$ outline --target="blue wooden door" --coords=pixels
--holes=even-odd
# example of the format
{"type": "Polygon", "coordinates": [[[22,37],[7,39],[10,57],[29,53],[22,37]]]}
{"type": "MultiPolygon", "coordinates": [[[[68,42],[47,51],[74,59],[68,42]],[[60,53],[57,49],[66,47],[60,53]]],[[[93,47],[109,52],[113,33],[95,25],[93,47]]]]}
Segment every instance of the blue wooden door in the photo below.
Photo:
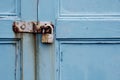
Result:
{"type": "Polygon", "coordinates": [[[53,21],[55,24],[55,44],[51,45],[48,45],[40,44],[40,59],[40,67],[39,74],[40,72],[39,78],[42,80],[120,80],[120,1],[118,0],[40,0],[39,11],[39,20],[49,21],[53,21]],[[45,5],[47,2],[47,6],[45,5]]]}
{"type": "Polygon", "coordinates": [[[33,21],[37,19],[36,14],[37,16],[37,10],[36,12],[37,6],[36,7],[37,2],[34,0],[0,0],[0,76],[1,80],[35,80],[35,70],[34,55],[35,51],[34,46],[34,38],[33,34],[24,34],[26,33],[20,34],[15,34],[12,29],[12,25],[14,21],[18,21],[20,20],[25,21],[29,21],[29,20],[33,21]]]}

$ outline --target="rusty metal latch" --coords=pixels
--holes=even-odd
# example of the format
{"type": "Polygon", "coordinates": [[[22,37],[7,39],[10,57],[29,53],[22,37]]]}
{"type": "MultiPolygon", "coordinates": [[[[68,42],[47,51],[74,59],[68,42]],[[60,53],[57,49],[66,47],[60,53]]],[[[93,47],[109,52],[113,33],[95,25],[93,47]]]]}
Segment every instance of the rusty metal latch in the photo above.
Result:
{"type": "Polygon", "coordinates": [[[42,43],[53,43],[53,34],[54,30],[53,32],[54,28],[54,24],[53,26],[52,22],[29,22],[21,21],[17,21],[13,23],[13,31],[16,33],[31,33],[42,34],[42,43]]]}

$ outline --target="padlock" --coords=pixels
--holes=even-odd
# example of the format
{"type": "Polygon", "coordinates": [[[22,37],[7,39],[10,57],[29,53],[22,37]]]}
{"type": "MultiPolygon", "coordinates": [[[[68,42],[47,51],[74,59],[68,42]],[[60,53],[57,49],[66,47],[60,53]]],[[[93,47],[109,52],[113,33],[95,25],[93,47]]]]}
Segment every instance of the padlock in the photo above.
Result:
{"type": "Polygon", "coordinates": [[[44,24],[44,28],[42,30],[42,43],[53,43],[54,37],[53,31],[54,25],[53,27],[52,23],[46,23],[48,24],[44,24]]]}

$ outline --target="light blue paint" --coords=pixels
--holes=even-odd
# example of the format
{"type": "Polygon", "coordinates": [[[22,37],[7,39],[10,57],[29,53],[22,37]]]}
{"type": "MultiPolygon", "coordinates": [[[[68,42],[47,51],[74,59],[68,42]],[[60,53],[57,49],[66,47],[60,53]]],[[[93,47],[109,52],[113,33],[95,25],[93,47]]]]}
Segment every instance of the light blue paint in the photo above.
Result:
{"type": "Polygon", "coordinates": [[[119,50],[120,44],[120,30],[119,32],[120,21],[119,14],[120,16],[119,4],[119,0],[106,0],[102,1],[98,0],[90,0],[92,1],[86,0],[39,0],[38,12],[38,16],[37,15],[37,0],[11,0],[7,1],[5,0],[0,3],[0,49],[0,53],[4,57],[0,57],[1,61],[5,61],[4,63],[0,61],[1,70],[0,74],[1,76],[4,70],[7,77],[2,76],[2,79],[7,80],[11,76],[9,80],[21,80],[21,78],[24,80],[35,80],[35,77],[39,80],[120,80],[120,69],[119,71],[120,63],[120,48],[119,50]],[[41,44],[41,36],[37,35],[37,54],[35,54],[34,43],[35,45],[34,38],[34,34],[19,34],[16,36],[12,30],[12,24],[14,20],[33,21],[37,21],[37,17],[41,21],[52,21],[55,25],[55,44],[41,44]],[[14,69],[16,68],[15,64],[16,54],[20,54],[18,60],[22,65],[17,66],[16,76],[13,74],[15,73],[14,69]],[[37,66],[35,63],[35,55],[37,55],[37,66]],[[35,68],[37,68],[37,77],[36,77],[35,72],[35,68]],[[6,68],[6,63],[10,67],[6,68]],[[8,57],[12,58],[4,59],[8,57]],[[7,54],[9,55],[4,55],[7,54]]]}
{"type": "Polygon", "coordinates": [[[2,0],[4,1],[0,2],[0,8],[1,6],[0,10],[0,14],[1,16],[5,16],[10,15],[15,16],[20,14],[20,0],[8,0],[10,1],[6,0],[2,0]]]}
{"type": "Polygon", "coordinates": [[[39,21],[50,21],[54,23],[55,21],[55,14],[56,16],[55,11],[55,1],[57,0],[41,0],[40,2],[39,0],[38,13],[39,17],[38,15],[39,21]]]}
{"type": "MultiPolygon", "coordinates": [[[[55,53],[54,55],[55,50],[55,46],[54,42],[53,44],[42,44],[41,41],[41,37],[40,35],[36,36],[38,37],[38,45],[37,45],[39,50],[37,51],[39,52],[38,55],[38,64],[39,62],[38,69],[38,80],[55,80],[55,69],[56,71],[55,66],[55,53]]],[[[39,21],[48,21],[53,23],[54,25],[55,23],[55,14],[56,16],[55,11],[55,7],[56,9],[55,4],[56,6],[55,1],[57,0],[39,0],[39,5],[38,9],[39,7],[38,13],[38,17],[39,21]]]]}
{"type": "Polygon", "coordinates": [[[118,0],[103,0],[105,1],[99,0],[40,0],[39,3],[39,20],[46,21],[55,21],[55,47],[52,45],[41,44],[40,40],[41,36],[38,36],[39,40],[39,78],[37,79],[44,80],[119,80],[120,70],[119,71],[120,63],[120,49],[119,51],[120,43],[120,20],[119,16],[120,14],[119,5],[120,1],[118,0]]]}
{"type": "Polygon", "coordinates": [[[13,44],[0,44],[0,71],[1,79],[8,80],[14,80],[15,76],[14,77],[15,71],[15,45],[13,44]],[[11,74],[12,73],[14,74],[11,74]]]}
{"type": "Polygon", "coordinates": [[[35,45],[34,40],[33,34],[24,34],[23,39],[23,44],[22,42],[23,46],[22,49],[23,47],[23,55],[22,53],[23,57],[22,55],[23,67],[23,73],[22,74],[24,75],[23,79],[26,80],[35,80],[35,75],[36,77],[35,72],[35,68],[37,67],[34,67],[38,65],[35,65],[35,50],[34,43],[35,45]]]}
{"type": "Polygon", "coordinates": [[[58,0],[59,2],[59,9],[60,15],[81,15],[79,14],[83,15],[98,14],[98,15],[100,14],[113,15],[118,14],[119,16],[120,12],[119,8],[120,6],[120,1],[118,0],[103,0],[105,1],[99,0],[58,0]]]}
{"type": "Polygon", "coordinates": [[[56,3],[56,31],[56,53],[55,53],[57,57],[55,58],[56,60],[56,80],[119,80],[120,70],[119,71],[120,63],[120,47],[120,33],[119,35],[120,30],[119,25],[120,27],[120,16],[119,18],[120,12],[119,8],[120,6],[120,1],[118,0],[103,0],[105,1],[99,0],[57,0],[56,3]]]}
{"type": "Polygon", "coordinates": [[[16,3],[15,5],[16,0],[11,0],[7,1],[9,0],[5,0],[0,3],[0,7],[2,7],[0,10],[0,12],[4,13],[8,13],[9,12],[14,13],[15,11],[14,12],[15,8],[16,3]],[[6,7],[6,5],[7,5],[7,6],[6,7]]]}
{"type": "Polygon", "coordinates": [[[75,43],[72,43],[72,41],[68,43],[66,43],[68,41],[64,42],[61,42],[60,51],[62,55],[59,57],[62,58],[62,61],[60,61],[60,80],[92,80],[119,80],[120,78],[119,76],[120,72],[119,68],[120,66],[119,62],[120,60],[120,53],[119,55],[120,50],[119,48],[120,44],[115,44],[117,43],[116,41],[112,41],[106,44],[104,41],[94,41],[92,44],[91,41],[90,41],[86,43],[86,41],[83,42],[79,42],[75,41],[75,43]]]}
{"type": "Polygon", "coordinates": [[[30,21],[36,21],[37,19],[37,8],[36,4],[37,4],[36,0],[4,0],[0,2],[0,71],[1,79],[4,80],[35,80],[35,54],[34,39],[33,34],[25,34],[19,33],[21,34],[15,34],[12,29],[13,20],[14,21],[18,20],[25,21],[23,20],[30,21]]]}
{"type": "Polygon", "coordinates": [[[37,19],[37,0],[21,0],[21,19],[24,21],[36,21],[37,19]]]}
{"type": "Polygon", "coordinates": [[[15,36],[12,30],[12,27],[11,27],[13,23],[13,20],[0,20],[0,25],[1,23],[0,27],[0,31],[1,29],[0,34],[0,38],[14,38],[15,36]]]}
{"type": "Polygon", "coordinates": [[[111,20],[113,19],[107,20],[103,20],[105,19],[101,20],[93,20],[95,19],[90,20],[84,19],[86,20],[76,20],[72,19],[74,20],[68,20],[70,19],[62,20],[63,19],[57,21],[56,34],[56,38],[119,38],[120,34],[119,31],[120,33],[120,26],[119,28],[120,24],[120,20],[111,20]]]}
{"type": "Polygon", "coordinates": [[[8,39],[10,40],[6,39],[8,40],[4,39],[0,39],[0,71],[1,79],[10,80],[20,80],[21,78],[21,73],[20,68],[21,68],[20,53],[20,49],[17,48],[20,47],[19,41],[8,39]]]}

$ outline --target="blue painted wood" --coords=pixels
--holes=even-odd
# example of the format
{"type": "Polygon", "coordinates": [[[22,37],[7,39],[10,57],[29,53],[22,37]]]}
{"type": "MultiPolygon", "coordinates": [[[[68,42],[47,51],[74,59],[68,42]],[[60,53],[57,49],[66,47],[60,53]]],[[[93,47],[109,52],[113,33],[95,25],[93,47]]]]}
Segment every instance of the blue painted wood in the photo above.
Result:
{"type": "Polygon", "coordinates": [[[62,19],[57,21],[56,34],[56,38],[119,38],[120,34],[119,31],[120,33],[120,26],[119,28],[120,24],[120,21],[118,20],[111,20],[113,19],[107,20],[102,19],[104,20],[93,20],[95,19],[89,20],[88,19],[82,20],[72,20],[74,19],[70,20],[69,19],[63,20],[62,19]]]}
{"type": "Polygon", "coordinates": [[[25,21],[23,20],[30,21],[36,21],[37,19],[37,5],[36,7],[37,2],[36,1],[38,0],[4,0],[0,2],[0,71],[1,79],[4,80],[35,80],[35,48],[34,35],[32,34],[17,34],[13,32],[12,27],[13,21],[25,21]]]}
{"type": "Polygon", "coordinates": [[[20,80],[21,78],[21,69],[20,71],[22,64],[21,66],[20,55],[21,57],[20,50],[20,45],[19,40],[15,40],[7,39],[8,40],[4,39],[0,39],[0,71],[1,79],[10,80],[20,80]]]}
{"type": "Polygon", "coordinates": [[[80,0],[68,0],[70,1],[64,0],[57,0],[58,4],[57,2],[55,5],[53,0],[41,0],[39,3],[39,20],[46,21],[53,21],[53,23],[56,19],[55,31],[56,29],[56,35],[55,48],[53,43],[53,45],[51,45],[41,44],[40,39],[39,40],[39,69],[38,73],[39,73],[38,79],[43,80],[118,80],[120,79],[119,75],[120,69],[119,71],[120,63],[119,65],[120,60],[120,56],[119,51],[120,53],[119,46],[120,48],[119,29],[120,24],[119,21],[120,21],[119,16],[119,11],[118,9],[119,5],[119,1],[108,0],[104,1],[92,0],[92,2],[87,0],[86,1],[80,0]],[[56,9],[55,16],[53,12],[56,7],[56,9]],[[45,6],[46,2],[48,2],[47,5],[49,6],[45,6]],[[54,4],[55,8],[54,8],[52,4],[54,4]],[[116,6],[110,6],[112,5],[110,4],[114,5],[116,6]],[[88,8],[89,6],[93,8],[88,8]],[[89,4],[90,5],[85,5],[85,4],[89,4]],[[100,6],[100,9],[99,7],[95,6],[100,6]],[[78,5],[81,4],[83,5],[78,5]]]}
{"type": "MultiPolygon", "coordinates": [[[[23,58],[22,56],[23,60],[23,74],[22,72],[23,76],[23,80],[35,80],[37,75],[35,74],[37,73],[35,67],[36,69],[37,64],[36,66],[35,60],[36,52],[35,46],[36,42],[35,44],[35,39],[33,34],[29,34],[25,33],[23,34],[22,35],[22,41],[23,39],[22,43],[23,47],[22,45],[23,51],[23,58]]],[[[21,19],[24,21],[37,21],[37,0],[21,0],[21,19]]]]}
{"type": "Polygon", "coordinates": [[[20,15],[20,2],[21,4],[20,0],[11,0],[7,1],[9,0],[5,0],[1,2],[0,3],[0,8],[1,6],[0,11],[0,15],[3,16],[11,15],[14,16],[20,15]],[[6,7],[6,5],[7,5],[7,6],[6,7]]]}
{"type": "Polygon", "coordinates": [[[21,19],[25,21],[36,21],[37,19],[37,0],[21,0],[21,19]],[[31,5],[32,5],[32,6],[31,7],[31,5]]]}
{"type": "Polygon", "coordinates": [[[3,44],[0,44],[0,50],[3,52],[0,52],[0,64],[1,62],[0,67],[0,71],[1,79],[8,80],[14,80],[15,76],[14,77],[15,71],[15,51],[12,50],[15,50],[15,46],[11,44],[6,44],[8,45],[3,44]],[[8,53],[8,51],[9,51],[9,52],[8,53]],[[11,74],[12,73],[14,74],[11,74]]]}
{"type": "Polygon", "coordinates": [[[22,55],[23,67],[22,66],[23,70],[23,73],[22,74],[24,75],[23,79],[26,80],[35,80],[36,76],[37,76],[36,73],[35,69],[37,65],[35,65],[35,54],[36,56],[35,50],[36,50],[34,46],[35,46],[35,44],[33,34],[24,34],[23,39],[22,37],[23,41],[22,43],[23,47],[22,45],[23,51],[23,55],[22,53],[23,57],[22,55]]]}
{"type": "Polygon", "coordinates": [[[88,15],[119,15],[120,13],[119,6],[120,8],[120,1],[118,0],[103,0],[105,1],[97,0],[91,0],[93,1],[85,0],[56,0],[58,1],[59,9],[58,7],[59,11],[59,15],[62,16],[69,16],[69,17],[73,16],[88,15]]]}
{"type": "Polygon", "coordinates": [[[14,32],[12,30],[12,26],[10,25],[12,25],[14,20],[1,20],[0,23],[1,24],[0,31],[0,38],[14,38],[15,36],[14,32]]]}
{"type": "Polygon", "coordinates": [[[116,41],[112,41],[108,43],[104,41],[94,41],[92,44],[91,41],[85,42],[87,41],[80,42],[82,41],[76,42],[78,41],[72,41],[68,43],[67,40],[65,43],[65,41],[60,43],[60,80],[93,80],[119,80],[120,78],[119,74],[120,70],[119,69],[120,65],[119,60],[120,62],[120,56],[119,52],[120,52],[119,46],[120,48],[120,43],[116,41]]]}
{"type": "MultiPolygon", "coordinates": [[[[39,35],[37,36],[38,38],[37,42],[38,46],[37,44],[38,50],[38,57],[37,55],[38,60],[37,60],[39,64],[38,65],[38,72],[37,70],[38,74],[38,80],[55,80],[55,53],[54,55],[55,50],[55,46],[54,42],[53,44],[42,44],[41,41],[41,36],[39,35]]],[[[38,13],[38,17],[39,21],[49,21],[55,24],[55,14],[56,16],[55,11],[55,1],[57,0],[39,0],[39,5],[38,9],[39,7],[38,13]]]]}
{"type": "Polygon", "coordinates": [[[41,0],[41,1],[39,1],[39,6],[38,6],[38,17],[40,21],[50,21],[54,23],[55,22],[55,16],[56,14],[55,14],[55,8],[56,6],[55,6],[55,2],[56,0],[41,0]],[[47,1],[47,4],[46,4],[47,1]],[[45,4],[46,4],[46,5],[45,4]],[[46,6],[47,5],[47,6],[46,6]]]}
{"type": "Polygon", "coordinates": [[[56,72],[57,80],[119,80],[120,70],[119,71],[120,63],[120,48],[119,50],[120,44],[120,33],[119,35],[120,17],[119,19],[120,12],[118,8],[119,6],[119,1],[109,0],[99,1],[101,0],[91,0],[93,1],[85,0],[57,0],[57,6],[56,13],[57,17],[56,22],[56,39],[57,45],[56,43],[57,49],[56,53],[57,59],[57,65],[56,63],[57,68],[56,72]]]}
{"type": "Polygon", "coordinates": [[[120,48],[119,50],[120,44],[120,27],[119,29],[120,23],[120,9],[119,11],[120,4],[119,6],[120,1],[118,0],[66,0],[42,0],[40,1],[39,2],[39,20],[48,21],[55,21],[55,44],[51,45],[47,45],[39,43],[39,60],[40,58],[39,67],[39,79],[42,80],[119,80],[120,70],[119,71],[120,63],[120,48]],[[46,5],[47,2],[47,7],[46,5]]]}

